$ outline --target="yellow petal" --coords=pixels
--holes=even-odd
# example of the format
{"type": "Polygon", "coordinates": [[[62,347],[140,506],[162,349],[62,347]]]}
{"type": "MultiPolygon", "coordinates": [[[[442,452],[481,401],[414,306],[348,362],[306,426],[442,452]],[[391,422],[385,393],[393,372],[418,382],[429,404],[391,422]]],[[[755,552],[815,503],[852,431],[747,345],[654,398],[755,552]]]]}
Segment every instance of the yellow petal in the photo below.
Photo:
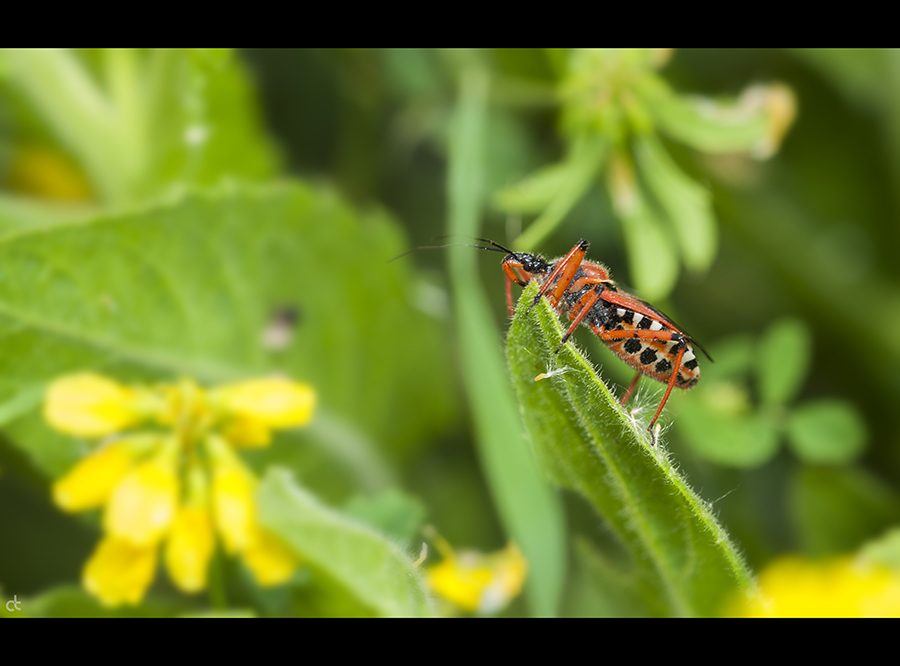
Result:
{"type": "Polygon", "coordinates": [[[270,428],[287,428],[303,426],[311,420],[316,401],[316,395],[312,387],[306,384],[294,382],[284,378],[263,378],[222,387],[216,392],[226,412],[233,416],[256,420],[270,428]]]}
{"type": "Polygon", "coordinates": [[[40,146],[31,145],[22,147],[13,153],[12,163],[6,176],[9,188],[17,193],[36,198],[67,202],[86,202],[93,199],[93,192],[89,181],[75,163],[60,151],[40,146]]]}
{"type": "Polygon", "coordinates": [[[231,419],[223,429],[221,433],[224,438],[237,447],[244,448],[256,448],[268,445],[271,439],[270,428],[256,419],[239,416],[231,419]]]}
{"type": "Polygon", "coordinates": [[[104,528],[110,534],[130,542],[135,545],[154,545],[166,534],[172,522],[178,500],[179,485],[174,466],[158,458],[141,464],[126,476],[116,487],[107,506],[104,518],[104,528]]]}
{"type": "Polygon", "coordinates": [[[213,475],[212,491],[214,518],[217,530],[222,537],[226,551],[230,554],[242,550],[251,543],[256,525],[254,490],[253,478],[237,464],[216,464],[213,475]]]}
{"type": "Polygon", "coordinates": [[[488,554],[464,551],[456,555],[442,538],[437,543],[444,542],[439,548],[445,555],[445,560],[429,570],[429,583],[434,592],[464,610],[472,612],[493,613],[505,607],[511,599],[520,593],[527,571],[527,563],[518,548],[512,543],[503,550],[488,554]]]}
{"type": "Polygon", "coordinates": [[[183,591],[192,593],[206,588],[208,567],[214,548],[214,537],[210,513],[206,506],[192,505],[183,507],[176,515],[166,544],[165,561],[171,580],[183,591]]]}
{"type": "Polygon", "coordinates": [[[492,613],[500,610],[509,604],[510,600],[520,594],[527,574],[527,562],[521,552],[515,544],[511,543],[506,548],[492,556],[491,568],[493,573],[492,581],[483,592],[479,607],[479,611],[483,613],[492,613]]]}
{"type": "Polygon", "coordinates": [[[429,584],[433,591],[440,596],[450,601],[461,609],[472,612],[478,610],[483,592],[490,583],[493,575],[488,567],[466,562],[465,555],[461,558],[451,557],[444,560],[429,571],[429,584]]]}
{"type": "Polygon", "coordinates": [[[100,543],[92,556],[86,564],[83,573],[83,584],[88,591],[107,606],[117,606],[125,603],[134,605],[140,602],[153,579],[156,567],[157,550],[155,546],[139,547],[113,537],[106,537],[100,543]]]}
{"type": "Polygon", "coordinates": [[[788,556],[775,561],[764,570],[759,579],[759,593],[753,597],[743,597],[734,601],[726,611],[727,615],[747,617],[900,617],[900,577],[892,570],[880,565],[866,564],[847,557],[824,563],[813,562],[794,556],[788,556]]]}
{"type": "Polygon", "coordinates": [[[97,437],[119,432],[140,420],[139,402],[134,391],[100,375],[88,373],[64,376],[53,382],[47,392],[44,408],[45,419],[55,429],[68,434],[86,437],[97,437]]]}
{"type": "Polygon", "coordinates": [[[263,530],[257,530],[255,535],[250,544],[242,553],[242,557],[258,583],[262,586],[274,586],[287,582],[291,577],[298,564],[297,560],[293,554],[280,540],[263,530]]]}
{"type": "Polygon", "coordinates": [[[117,442],[103,447],[83,460],[67,474],[55,482],[53,489],[54,502],[65,511],[75,512],[98,507],[106,503],[116,485],[121,481],[131,467],[133,456],[130,446],[124,442],[117,442]]]}

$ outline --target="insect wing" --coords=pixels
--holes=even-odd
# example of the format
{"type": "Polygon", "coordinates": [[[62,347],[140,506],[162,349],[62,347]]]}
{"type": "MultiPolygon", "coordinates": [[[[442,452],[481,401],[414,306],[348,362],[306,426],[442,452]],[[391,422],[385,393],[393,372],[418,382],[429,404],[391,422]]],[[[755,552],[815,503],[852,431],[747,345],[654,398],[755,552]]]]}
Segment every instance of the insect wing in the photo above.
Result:
{"type": "Polygon", "coordinates": [[[637,370],[663,383],[669,383],[676,364],[679,350],[684,346],[684,352],[675,386],[684,389],[692,388],[699,379],[699,366],[693,350],[693,341],[674,326],[668,318],[654,308],[640,301],[632,299],[639,309],[613,303],[608,306],[605,326],[590,326],[613,353],[637,370]],[[633,332],[633,336],[610,338],[607,333],[616,331],[633,332]]]}

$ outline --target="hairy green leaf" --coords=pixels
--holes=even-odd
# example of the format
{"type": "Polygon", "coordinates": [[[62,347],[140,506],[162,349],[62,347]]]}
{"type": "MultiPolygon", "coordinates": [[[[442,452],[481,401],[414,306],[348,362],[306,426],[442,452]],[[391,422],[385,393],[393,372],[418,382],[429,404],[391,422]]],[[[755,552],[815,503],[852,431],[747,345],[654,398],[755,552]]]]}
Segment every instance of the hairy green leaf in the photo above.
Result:
{"type": "Polygon", "coordinates": [[[370,528],[321,504],[316,498],[297,484],[285,469],[271,469],[258,490],[261,523],[281,539],[306,563],[336,580],[365,605],[384,617],[425,617],[433,614],[428,593],[420,572],[414,567],[412,558],[393,543],[370,528]]]}
{"type": "Polygon", "coordinates": [[[426,514],[426,508],[420,500],[403,492],[397,488],[391,488],[375,495],[355,495],[344,507],[345,513],[406,544],[411,544],[414,536],[420,529],[426,514]]]}
{"type": "Polygon", "coordinates": [[[621,409],[589,361],[568,343],[556,354],[563,331],[557,317],[543,299],[531,308],[538,286],[530,285],[520,299],[507,343],[509,366],[535,452],[546,473],[560,486],[579,492],[608,523],[630,552],[644,593],[658,613],[678,615],[711,615],[717,613],[724,597],[736,588],[752,585],[750,575],[730,539],[711,512],[710,507],[691,490],[658,442],[655,446],[644,429],[621,409]]]}

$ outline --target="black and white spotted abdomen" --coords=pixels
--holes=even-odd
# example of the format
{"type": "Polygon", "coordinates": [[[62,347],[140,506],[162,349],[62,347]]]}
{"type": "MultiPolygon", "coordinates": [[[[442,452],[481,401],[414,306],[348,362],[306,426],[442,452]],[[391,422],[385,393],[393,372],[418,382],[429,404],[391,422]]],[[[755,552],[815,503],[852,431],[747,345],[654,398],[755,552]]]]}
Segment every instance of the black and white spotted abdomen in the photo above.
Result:
{"type": "Polygon", "coordinates": [[[699,367],[690,338],[670,326],[662,315],[656,318],[613,304],[597,304],[602,311],[592,315],[589,326],[617,356],[637,370],[663,383],[669,383],[680,350],[684,348],[681,364],[674,386],[683,389],[690,389],[698,382],[700,374],[699,367]],[[659,338],[639,337],[628,337],[613,339],[604,338],[603,333],[609,331],[650,331],[659,333],[659,338]]]}

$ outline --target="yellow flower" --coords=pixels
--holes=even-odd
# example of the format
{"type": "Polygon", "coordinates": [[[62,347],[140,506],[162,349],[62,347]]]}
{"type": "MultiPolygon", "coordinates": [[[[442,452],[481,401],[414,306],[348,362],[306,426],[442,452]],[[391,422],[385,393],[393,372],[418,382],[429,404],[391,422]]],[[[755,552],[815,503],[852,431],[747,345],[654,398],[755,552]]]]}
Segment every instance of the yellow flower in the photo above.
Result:
{"type": "Polygon", "coordinates": [[[139,401],[136,392],[100,375],[84,373],[66,376],[55,381],[50,385],[46,398],[44,412],[45,419],[53,428],[67,434],[86,437],[97,437],[119,432],[140,420],[139,401]]]}
{"type": "Polygon", "coordinates": [[[432,535],[432,540],[444,556],[444,561],[429,569],[429,585],[437,595],[449,601],[462,610],[487,614],[499,611],[520,593],[527,573],[527,563],[517,546],[511,542],[504,550],[489,554],[466,551],[456,554],[445,540],[436,535],[432,535]]]}
{"type": "Polygon", "coordinates": [[[174,463],[165,455],[137,466],[117,485],[106,507],[104,518],[104,527],[107,533],[138,546],[156,545],[167,532],[173,520],[179,497],[179,485],[174,463]]]}
{"type": "Polygon", "coordinates": [[[311,420],[316,401],[316,394],[310,386],[294,382],[284,378],[275,377],[248,381],[220,387],[213,394],[213,398],[224,412],[229,415],[231,439],[239,444],[254,445],[268,444],[269,430],[299,427],[306,424],[311,420]]]}
{"type": "Polygon", "coordinates": [[[782,558],[769,565],[759,578],[759,594],[749,597],[741,597],[732,601],[726,610],[725,615],[743,617],[900,617],[900,576],[890,568],[847,557],[823,563],[816,563],[794,556],[782,558]]]}
{"type": "Polygon", "coordinates": [[[191,593],[200,591],[206,587],[208,566],[213,553],[215,541],[211,516],[208,507],[200,505],[188,505],[180,508],[174,520],[165,548],[165,562],[172,581],[183,591],[191,593]]]}
{"type": "Polygon", "coordinates": [[[87,202],[94,198],[91,185],[82,172],[74,162],[60,151],[43,146],[31,145],[21,147],[14,153],[7,177],[9,188],[15,192],[29,196],[53,201],[72,202],[87,202]]]}
{"type": "Polygon", "coordinates": [[[258,529],[251,539],[249,544],[242,553],[243,560],[259,584],[263,586],[274,586],[287,582],[292,576],[298,564],[297,559],[289,549],[279,540],[264,530],[258,529]]]}
{"type": "Polygon", "coordinates": [[[142,599],[154,576],[156,568],[157,548],[153,546],[147,547],[136,546],[126,541],[109,536],[103,539],[85,566],[83,574],[83,584],[88,591],[108,606],[117,606],[125,603],[136,604],[142,599]]]}
{"type": "Polygon", "coordinates": [[[244,468],[236,464],[219,462],[214,466],[212,486],[212,501],[216,526],[222,538],[227,553],[232,554],[242,550],[250,544],[256,527],[255,517],[256,511],[254,493],[254,480],[244,468]]]}
{"type": "Polygon", "coordinates": [[[69,512],[76,512],[99,507],[106,503],[115,487],[127,473],[132,464],[134,456],[133,447],[126,442],[120,441],[105,446],[83,460],[65,476],[56,481],[53,487],[53,498],[57,505],[69,512]]]}
{"type": "Polygon", "coordinates": [[[261,585],[276,585],[289,580],[298,563],[287,546],[257,527],[254,476],[233,451],[234,447],[268,443],[272,429],[302,426],[310,420],[316,397],[311,387],[284,379],[264,379],[234,384],[208,391],[189,379],[154,387],[127,387],[99,375],[84,373],[61,378],[50,384],[43,413],[51,426],[63,432],[84,437],[103,437],[142,423],[148,430],[120,434],[118,439],[99,448],[53,485],[55,502],[69,512],[104,507],[103,525],[106,536],[84,568],[84,586],[105,604],[139,603],[153,579],[159,547],[164,544],[164,561],[173,583],[187,593],[205,589],[217,532],[227,553],[240,555],[261,585]]]}

